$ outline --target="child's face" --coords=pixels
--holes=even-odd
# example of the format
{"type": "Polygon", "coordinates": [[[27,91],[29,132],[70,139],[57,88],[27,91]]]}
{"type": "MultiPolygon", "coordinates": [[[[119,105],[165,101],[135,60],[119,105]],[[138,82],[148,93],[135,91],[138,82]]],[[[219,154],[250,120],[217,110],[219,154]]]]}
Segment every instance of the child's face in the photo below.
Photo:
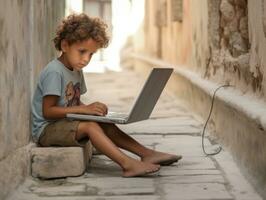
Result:
{"type": "Polygon", "coordinates": [[[99,45],[98,44],[95,40],[91,39],[90,39],[79,42],[76,42],[70,45],[65,41],[62,41],[62,48],[64,55],[66,64],[65,62],[64,64],[73,71],[73,69],[80,70],[85,67],[89,63],[91,59],[93,54],[99,49],[99,45]]]}

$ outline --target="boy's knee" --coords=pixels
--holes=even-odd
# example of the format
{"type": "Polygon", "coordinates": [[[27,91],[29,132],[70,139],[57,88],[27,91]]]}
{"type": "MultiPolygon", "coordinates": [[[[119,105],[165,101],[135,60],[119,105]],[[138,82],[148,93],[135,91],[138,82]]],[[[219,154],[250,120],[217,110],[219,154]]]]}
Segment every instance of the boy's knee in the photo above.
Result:
{"type": "Polygon", "coordinates": [[[96,122],[87,121],[85,122],[81,122],[79,125],[80,128],[85,131],[86,130],[90,130],[88,129],[99,127],[99,124],[96,122]]]}

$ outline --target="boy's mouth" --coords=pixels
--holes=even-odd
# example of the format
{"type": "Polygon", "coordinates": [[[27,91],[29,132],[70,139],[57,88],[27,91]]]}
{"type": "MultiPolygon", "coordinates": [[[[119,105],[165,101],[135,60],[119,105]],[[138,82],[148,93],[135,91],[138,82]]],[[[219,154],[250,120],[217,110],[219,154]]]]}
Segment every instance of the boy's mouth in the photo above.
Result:
{"type": "Polygon", "coordinates": [[[82,68],[86,66],[88,64],[80,64],[77,66],[82,68]]]}

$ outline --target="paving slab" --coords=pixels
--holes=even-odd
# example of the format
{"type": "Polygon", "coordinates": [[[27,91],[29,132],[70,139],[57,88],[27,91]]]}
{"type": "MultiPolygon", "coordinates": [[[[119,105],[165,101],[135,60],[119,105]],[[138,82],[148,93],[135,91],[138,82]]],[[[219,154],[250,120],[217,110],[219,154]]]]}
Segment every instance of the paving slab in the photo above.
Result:
{"type": "Polygon", "coordinates": [[[202,127],[201,124],[196,121],[193,121],[191,117],[186,116],[182,116],[182,117],[161,118],[151,119],[139,122],[126,125],[119,125],[119,126],[124,132],[129,133],[135,133],[156,134],[163,134],[167,135],[172,134],[181,134],[198,135],[202,132],[201,131],[200,127],[202,127]]]}
{"type": "Polygon", "coordinates": [[[164,166],[160,171],[160,176],[165,176],[163,177],[170,176],[182,176],[180,175],[188,176],[192,176],[209,175],[220,175],[222,174],[221,171],[220,171],[216,169],[210,170],[212,169],[180,169],[179,167],[178,171],[175,167],[171,166],[164,166]]]}
{"type": "Polygon", "coordinates": [[[85,184],[81,184],[77,185],[67,184],[69,185],[51,186],[44,186],[40,187],[36,186],[37,187],[31,187],[31,189],[33,192],[33,193],[38,195],[39,196],[46,196],[50,197],[59,196],[65,195],[63,196],[70,196],[79,195],[85,191],[86,187],[86,185],[85,184]]]}
{"type": "Polygon", "coordinates": [[[223,177],[221,174],[215,175],[217,174],[212,175],[206,174],[201,175],[197,175],[193,174],[195,175],[181,175],[175,176],[177,175],[166,176],[162,176],[160,179],[160,183],[163,184],[181,184],[198,183],[215,183],[224,184],[227,182],[223,177]]]}
{"type": "Polygon", "coordinates": [[[151,179],[145,178],[132,178],[128,179],[119,177],[98,177],[93,178],[89,178],[86,182],[87,190],[92,190],[97,187],[97,193],[93,195],[111,196],[118,195],[116,196],[123,195],[134,195],[139,194],[137,195],[145,194],[143,195],[151,194],[155,194],[154,181],[151,177],[151,179]]]}
{"type": "Polygon", "coordinates": [[[165,184],[164,187],[165,194],[165,199],[187,200],[233,200],[234,198],[227,190],[225,186],[223,184],[215,183],[190,183],[188,184],[178,184],[178,188],[175,184],[165,184]]]}

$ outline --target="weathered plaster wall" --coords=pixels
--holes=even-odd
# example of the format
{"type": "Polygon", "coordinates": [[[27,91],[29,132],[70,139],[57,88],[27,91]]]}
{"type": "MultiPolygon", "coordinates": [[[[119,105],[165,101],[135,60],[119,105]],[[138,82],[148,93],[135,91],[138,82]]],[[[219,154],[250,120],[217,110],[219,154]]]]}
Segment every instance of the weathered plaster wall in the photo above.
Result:
{"type": "Polygon", "coordinates": [[[184,1],[183,6],[183,18],[182,22],[178,21],[172,21],[171,16],[171,0],[157,0],[159,1],[146,0],[145,27],[145,33],[143,37],[145,38],[145,43],[143,51],[146,55],[159,58],[171,62],[175,64],[185,64],[188,59],[188,56],[190,56],[192,43],[191,36],[192,38],[192,24],[190,12],[191,7],[190,5],[190,1],[184,1]]]}
{"type": "Polygon", "coordinates": [[[248,20],[249,38],[250,44],[251,42],[250,52],[249,69],[251,73],[252,73],[254,78],[253,87],[259,91],[264,98],[265,101],[266,99],[266,44],[266,1],[264,0],[256,1],[256,3],[253,2],[249,0],[248,3],[248,20]]]}
{"type": "Polygon", "coordinates": [[[209,19],[210,25],[209,37],[210,45],[210,60],[204,71],[204,77],[220,83],[229,83],[239,89],[244,93],[250,92],[255,94],[256,93],[260,93],[259,79],[262,77],[257,78],[250,68],[249,63],[250,53],[249,55],[250,44],[248,34],[248,9],[246,0],[236,0],[232,1],[222,0],[219,2],[210,2],[208,7],[210,15],[209,19]],[[215,27],[210,27],[215,23],[211,15],[216,17],[216,21],[219,21],[219,26],[215,27]],[[215,7],[219,9],[219,14],[211,9],[211,7],[215,7]],[[214,40],[212,38],[219,33],[214,40]]]}
{"type": "Polygon", "coordinates": [[[40,70],[55,53],[51,44],[51,39],[54,32],[55,24],[64,14],[64,1],[42,0],[38,1],[30,0],[26,1],[18,0],[9,0],[11,1],[0,0],[0,89],[1,93],[0,104],[0,193],[0,199],[4,199],[8,193],[18,185],[29,172],[29,160],[28,153],[30,138],[30,102],[34,83],[40,70]]]}
{"type": "Polygon", "coordinates": [[[157,0],[159,1],[146,0],[146,12],[144,26],[144,33],[145,43],[142,50],[137,50],[149,56],[160,58],[170,63],[178,64],[195,71],[200,74],[204,78],[220,84],[229,83],[233,85],[244,93],[251,93],[261,98],[266,98],[264,94],[265,92],[264,68],[265,42],[266,22],[262,22],[265,17],[264,11],[265,5],[263,0],[256,1],[248,4],[247,0],[200,0],[202,1],[193,0],[183,1],[183,16],[182,21],[176,21],[172,20],[173,11],[171,9],[173,2],[179,0],[157,0]]]}
{"type": "MultiPolygon", "coordinates": [[[[190,9],[190,1],[184,1],[183,8],[183,19],[182,23],[179,21],[173,21],[171,17],[171,0],[160,0],[156,1],[150,0],[146,0],[145,14],[144,25],[144,33],[145,43],[142,50],[137,49],[142,52],[146,55],[159,58],[166,60],[175,64],[185,64],[191,51],[191,35],[192,31],[190,9]]],[[[202,3],[197,3],[200,5],[202,3]]]]}

